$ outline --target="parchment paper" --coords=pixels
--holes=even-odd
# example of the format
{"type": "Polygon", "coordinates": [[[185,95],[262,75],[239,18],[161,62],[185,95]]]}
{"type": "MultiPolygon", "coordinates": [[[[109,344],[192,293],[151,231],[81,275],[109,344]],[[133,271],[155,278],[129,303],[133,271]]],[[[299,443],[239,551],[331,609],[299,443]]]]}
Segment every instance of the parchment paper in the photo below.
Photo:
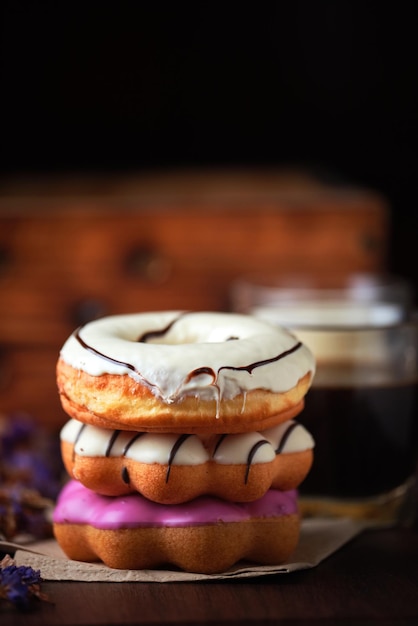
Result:
{"type": "Polygon", "coordinates": [[[56,581],[65,580],[69,581],[114,582],[170,582],[216,580],[255,577],[271,574],[284,574],[314,567],[364,530],[369,524],[346,518],[340,519],[327,519],[313,518],[302,521],[299,545],[288,563],[279,565],[257,566],[250,563],[240,562],[229,570],[220,574],[209,575],[183,572],[175,570],[120,570],[112,569],[100,563],[83,563],[68,559],[63,553],[55,540],[51,540],[23,545],[0,541],[0,550],[7,552],[14,552],[14,558],[17,565],[30,566],[41,571],[42,579],[56,581]]]}

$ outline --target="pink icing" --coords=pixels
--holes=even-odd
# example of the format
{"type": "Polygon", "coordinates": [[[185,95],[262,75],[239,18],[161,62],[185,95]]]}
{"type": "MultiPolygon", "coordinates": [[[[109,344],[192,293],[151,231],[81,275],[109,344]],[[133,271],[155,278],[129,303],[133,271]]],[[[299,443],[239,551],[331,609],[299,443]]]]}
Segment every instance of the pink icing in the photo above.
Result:
{"type": "Polygon", "coordinates": [[[163,505],[152,502],[137,493],[124,496],[113,497],[99,495],[85,487],[77,481],[71,480],[63,489],[58,499],[53,516],[54,523],[87,524],[97,528],[113,530],[123,528],[130,528],[152,526],[183,526],[216,523],[220,521],[227,522],[235,522],[244,521],[254,517],[274,517],[297,513],[297,492],[293,490],[285,492],[271,489],[261,498],[251,503],[231,503],[215,497],[201,496],[189,502],[176,505],[163,505]]]}

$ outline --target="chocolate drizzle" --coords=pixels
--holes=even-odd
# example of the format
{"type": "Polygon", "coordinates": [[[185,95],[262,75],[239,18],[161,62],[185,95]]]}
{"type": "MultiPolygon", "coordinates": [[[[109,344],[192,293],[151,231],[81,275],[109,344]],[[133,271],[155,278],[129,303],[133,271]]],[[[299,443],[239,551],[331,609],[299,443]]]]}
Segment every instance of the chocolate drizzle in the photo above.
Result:
{"type": "Polygon", "coordinates": [[[110,456],[112,448],[115,442],[121,431],[119,430],[114,430],[109,440],[108,445],[105,452],[105,456],[108,457],[110,456]]]}
{"type": "Polygon", "coordinates": [[[219,438],[214,448],[212,455],[212,457],[215,457],[217,451],[221,444],[227,436],[227,434],[222,434],[219,438]]]}
{"type": "Polygon", "coordinates": [[[194,378],[206,373],[213,378],[213,384],[217,379],[220,372],[225,369],[235,371],[246,371],[251,375],[253,370],[257,368],[280,360],[288,356],[298,350],[302,346],[302,342],[297,342],[294,346],[276,356],[249,364],[244,366],[227,366],[229,365],[221,366],[216,373],[211,367],[205,366],[200,367],[190,372],[185,382],[189,382],[194,378]]]}
{"type": "Polygon", "coordinates": [[[290,435],[297,426],[298,428],[298,424],[297,422],[294,422],[290,423],[282,437],[280,441],[276,450],[275,451],[276,455],[281,453],[283,450],[290,435]]]}
{"type": "Polygon", "coordinates": [[[127,362],[121,361],[107,355],[99,351],[85,342],[81,337],[80,333],[82,326],[75,331],[74,336],[83,348],[93,354],[111,363],[125,367],[129,369],[134,372],[142,378],[143,378],[141,374],[136,370],[135,366],[127,362]]]}
{"type": "Polygon", "coordinates": [[[187,378],[186,378],[185,382],[188,383],[194,378],[198,377],[205,374],[209,375],[213,380],[213,385],[217,379],[217,375],[213,369],[207,366],[203,366],[198,368],[197,368],[188,374],[187,378]]]}
{"type": "Polygon", "coordinates": [[[291,348],[275,356],[268,359],[261,360],[245,366],[221,366],[218,371],[218,376],[220,371],[226,369],[234,371],[246,371],[250,374],[252,374],[253,370],[259,367],[273,363],[278,361],[290,355],[298,350],[303,344],[299,341],[291,348]]]}
{"type": "Polygon", "coordinates": [[[165,328],[161,329],[148,331],[142,335],[137,339],[137,342],[142,343],[146,343],[152,339],[162,337],[170,331],[170,330],[180,318],[187,314],[183,312],[179,317],[172,320],[165,328]]]}
{"type": "Polygon", "coordinates": [[[75,439],[74,444],[72,456],[72,460],[74,463],[75,459],[75,448],[81,436],[83,431],[86,427],[86,424],[82,423],[75,439]]]}
{"type": "Polygon", "coordinates": [[[258,449],[264,445],[270,443],[266,440],[261,440],[254,444],[254,445],[249,452],[247,460],[247,465],[245,477],[245,484],[247,484],[250,470],[252,463],[252,461],[258,449]]]}
{"type": "Polygon", "coordinates": [[[122,455],[125,456],[126,456],[128,451],[133,444],[134,443],[141,437],[146,433],[143,432],[138,432],[131,438],[124,448],[123,451],[122,455]]]}
{"type": "MultiPolygon", "coordinates": [[[[255,443],[249,451],[247,456],[245,477],[244,481],[247,485],[249,476],[250,469],[255,455],[258,449],[264,445],[269,444],[269,440],[263,439],[255,443]]],[[[212,458],[214,458],[219,448],[222,443],[228,436],[227,434],[222,434],[219,438],[215,446],[212,454],[212,458]]]]}
{"type": "Polygon", "coordinates": [[[181,446],[190,436],[189,434],[184,434],[179,437],[178,438],[171,450],[170,453],[169,457],[167,470],[166,475],[166,483],[168,483],[172,465],[176,454],[181,446]]]}

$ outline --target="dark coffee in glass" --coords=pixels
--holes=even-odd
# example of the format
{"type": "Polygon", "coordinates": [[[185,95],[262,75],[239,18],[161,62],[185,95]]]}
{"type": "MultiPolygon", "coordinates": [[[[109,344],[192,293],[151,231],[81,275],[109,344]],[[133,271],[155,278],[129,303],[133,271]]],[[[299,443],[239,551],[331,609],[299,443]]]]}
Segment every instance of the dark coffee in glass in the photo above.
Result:
{"type": "MultiPolygon", "coordinates": [[[[306,397],[305,408],[298,419],[312,434],[316,442],[314,466],[301,487],[301,493],[353,498],[375,496],[398,487],[414,474],[417,461],[418,440],[417,427],[418,422],[417,409],[418,383],[415,379],[367,385],[367,373],[359,379],[359,384],[352,386],[348,384],[313,386],[306,397]]],[[[345,375],[341,370],[341,381],[345,375]]]]}
{"type": "Polygon", "coordinates": [[[297,418],[311,433],[315,440],[315,455],[313,467],[300,488],[301,499],[306,501],[306,511],[313,513],[346,511],[360,517],[369,515],[387,521],[395,520],[405,508],[404,500],[411,498],[418,457],[418,368],[417,364],[418,328],[416,322],[406,322],[382,328],[330,328],[302,329],[293,331],[312,349],[317,358],[317,370],[313,384],[305,399],[305,408],[297,418]]]}
{"type": "Polygon", "coordinates": [[[235,310],[252,314],[262,319],[289,329],[312,350],[317,361],[317,370],[312,386],[305,399],[305,408],[297,419],[305,425],[316,441],[313,467],[300,488],[303,515],[335,515],[377,520],[385,523],[405,519],[405,510],[412,517],[417,507],[414,497],[418,490],[414,485],[418,452],[418,417],[417,410],[418,364],[418,320],[414,317],[412,289],[408,282],[397,276],[383,275],[334,273],[331,262],[326,274],[314,275],[306,274],[278,275],[269,273],[240,279],[233,285],[232,297],[235,310]]]}

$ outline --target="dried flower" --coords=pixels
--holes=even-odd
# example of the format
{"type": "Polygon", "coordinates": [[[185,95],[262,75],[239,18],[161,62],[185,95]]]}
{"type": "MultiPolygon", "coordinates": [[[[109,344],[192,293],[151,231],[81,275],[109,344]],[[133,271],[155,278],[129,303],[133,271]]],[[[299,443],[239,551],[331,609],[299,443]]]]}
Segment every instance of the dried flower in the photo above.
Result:
{"type": "Polygon", "coordinates": [[[60,489],[63,465],[56,437],[46,433],[31,416],[19,413],[4,415],[0,413],[0,534],[8,540],[16,540],[23,535],[38,538],[50,537],[52,533],[50,514],[55,499],[60,489]]]}
{"type": "Polygon", "coordinates": [[[7,554],[0,563],[0,602],[5,601],[14,605],[19,609],[28,609],[32,599],[48,600],[47,596],[41,592],[41,586],[42,578],[39,570],[35,570],[29,566],[16,566],[14,560],[7,554]]]}

